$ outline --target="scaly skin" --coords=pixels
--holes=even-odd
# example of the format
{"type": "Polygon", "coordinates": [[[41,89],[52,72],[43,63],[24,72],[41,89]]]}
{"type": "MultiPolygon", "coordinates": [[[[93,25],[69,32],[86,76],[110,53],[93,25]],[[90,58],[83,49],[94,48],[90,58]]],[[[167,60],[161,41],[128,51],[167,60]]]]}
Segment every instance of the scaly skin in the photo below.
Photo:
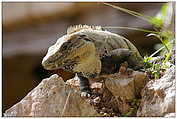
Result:
{"type": "Polygon", "coordinates": [[[47,54],[44,58],[42,62],[43,67],[48,70],[51,70],[62,69],[66,71],[72,72],[77,74],[77,75],[80,79],[80,85],[83,97],[84,96],[90,96],[90,92],[88,79],[90,78],[94,78],[100,75],[101,74],[105,74],[116,73],[114,72],[118,70],[120,63],[127,61],[130,67],[134,68],[135,69],[139,69],[143,67],[144,66],[143,61],[143,59],[136,48],[130,41],[123,37],[113,33],[106,31],[101,30],[101,27],[84,25],[84,26],[79,25],[79,26],[74,27],[70,27],[67,34],[62,37],[58,39],[56,43],[48,49],[48,53],[47,54]]]}

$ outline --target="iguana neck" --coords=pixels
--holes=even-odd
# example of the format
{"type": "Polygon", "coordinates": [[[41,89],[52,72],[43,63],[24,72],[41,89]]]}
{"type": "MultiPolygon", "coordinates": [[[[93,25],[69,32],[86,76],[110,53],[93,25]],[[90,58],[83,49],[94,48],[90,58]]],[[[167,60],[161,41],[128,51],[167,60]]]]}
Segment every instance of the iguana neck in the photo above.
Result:
{"type": "Polygon", "coordinates": [[[91,56],[87,57],[87,59],[82,59],[79,63],[79,64],[74,67],[73,71],[76,72],[82,72],[83,75],[88,78],[93,78],[97,76],[101,71],[101,62],[99,58],[100,57],[98,57],[93,54],[94,55],[89,55],[91,56]]]}

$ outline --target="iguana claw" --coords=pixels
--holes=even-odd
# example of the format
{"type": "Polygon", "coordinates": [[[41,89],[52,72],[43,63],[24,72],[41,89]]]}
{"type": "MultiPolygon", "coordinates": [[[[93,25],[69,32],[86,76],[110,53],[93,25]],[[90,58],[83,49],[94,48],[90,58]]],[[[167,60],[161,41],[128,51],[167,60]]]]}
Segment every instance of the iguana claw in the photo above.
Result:
{"type": "Polygon", "coordinates": [[[81,92],[81,97],[88,98],[92,95],[91,94],[87,92],[81,92]]]}

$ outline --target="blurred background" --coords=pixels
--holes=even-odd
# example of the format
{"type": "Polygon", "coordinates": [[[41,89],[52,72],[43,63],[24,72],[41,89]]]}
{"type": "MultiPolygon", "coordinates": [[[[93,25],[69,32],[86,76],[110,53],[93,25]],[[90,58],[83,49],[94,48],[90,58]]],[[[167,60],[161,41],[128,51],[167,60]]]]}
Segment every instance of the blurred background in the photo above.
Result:
{"type": "MultiPolygon", "coordinates": [[[[50,72],[43,69],[41,65],[42,58],[44,57],[47,51],[48,47],[55,43],[57,39],[66,33],[66,28],[72,25],[83,24],[91,25],[112,26],[119,26],[136,27],[151,30],[152,26],[145,21],[142,20],[123,12],[117,10],[113,8],[100,3],[37,3],[38,2],[33,3],[29,2],[24,3],[18,2],[2,2],[2,13],[3,33],[2,32],[3,55],[3,112],[12,106],[19,101],[30,91],[40,83],[42,79],[50,76],[54,72],[50,72]]],[[[146,37],[147,34],[143,32],[124,29],[106,29],[123,36],[129,39],[140,51],[143,56],[151,54],[155,51],[154,46],[155,44],[159,43],[159,40],[150,37],[146,37]]],[[[124,3],[111,3],[113,4],[151,16],[155,16],[159,12],[161,7],[164,3],[124,3]]]]}

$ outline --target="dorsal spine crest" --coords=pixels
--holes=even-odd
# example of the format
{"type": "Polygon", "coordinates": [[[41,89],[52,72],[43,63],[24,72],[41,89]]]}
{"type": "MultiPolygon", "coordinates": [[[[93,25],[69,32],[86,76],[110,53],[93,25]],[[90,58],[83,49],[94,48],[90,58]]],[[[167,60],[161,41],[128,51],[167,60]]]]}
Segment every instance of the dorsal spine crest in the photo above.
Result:
{"type": "Polygon", "coordinates": [[[79,24],[81,25],[70,26],[67,30],[67,34],[71,34],[75,32],[77,32],[84,29],[97,30],[101,30],[102,32],[102,30],[101,26],[95,26],[83,25],[79,24]]]}

